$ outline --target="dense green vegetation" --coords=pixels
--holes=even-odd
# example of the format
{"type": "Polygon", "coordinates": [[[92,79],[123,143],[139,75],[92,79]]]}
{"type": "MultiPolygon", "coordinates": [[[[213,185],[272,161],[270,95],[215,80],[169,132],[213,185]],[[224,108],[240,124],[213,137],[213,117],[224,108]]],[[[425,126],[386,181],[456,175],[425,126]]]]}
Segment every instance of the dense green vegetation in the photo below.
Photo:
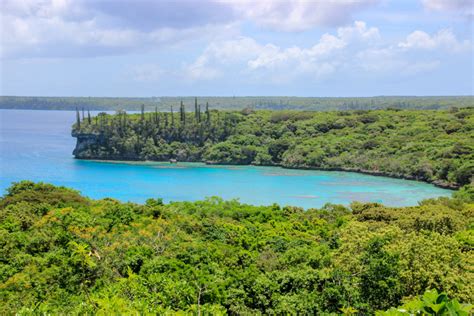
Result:
{"type": "Polygon", "coordinates": [[[79,139],[74,153],[78,159],[153,160],[204,161],[210,163],[233,164],[279,165],[291,168],[315,168],[331,170],[346,170],[428,181],[442,186],[457,187],[470,183],[474,173],[474,108],[452,109],[444,111],[426,110],[393,110],[312,112],[306,111],[254,111],[250,109],[239,111],[224,111],[210,110],[196,101],[193,112],[186,112],[182,102],[179,111],[142,113],[130,115],[120,111],[115,115],[101,114],[94,118],[77,112],[77,121],[73,128],[73,135],[79,139]]]}
{"type": "MultiPolygon", "coordinates": [[[[277,97],[259,96],[257,97],[200,97],[203,102],[208,102],[212,108],[217,109],[239,110],[249,107],[256,109],[270,109],[274,110],[283,109],[316,110],[320,111],[335,110],[361,110],[390,108],[411,109],[446,109],[452,107],[474,107],[474,96],[431,96],[421,97],[399,96],[357,97],[277,97]]],[[[194,97],[162,97],[140,98],[92,97],[34,97],[0,96],[0,109],[37,109],[60,110],[73,110],[77,107],[92,110],[139,110],[142,104],[148,110],[154,110],[155,106],[161,111],[168,110],[170,106],[178,104],[183,100],[185,104],[192,105],[194,101],[194,97]]]]}
{"type": "Polygon", "coordinates": [[[405,315],[401,310],[420,311],[434,315],[453,315],[453,311],[468,313],[470,308],[459,303],[474,302],[474,189],[469,185],[454,194],[453,199],[443,198],[423,201],[418,207],[391,208],[376,204],[353,203],[350,208],[329,204],[321,209],[303,210],[295,207],[265,206],[258,207],[214,198],[196,202],[180,202],[164,205],[160,199],[150,199],[143,205],[119,202],[113,199],[91,200],[70,189],[46,184],[24,181],[11,186],[0,202],[0,303],[3,314],[135,314],[161,314],[178,312],[200,314],[322,314],[338,313],[368,315],[380,310],[388,310],[383,315],[405,315]],[[400,309],[390,308],[404,304],[400,309]]]}
{"type": "Polygon", "coordinates": [[[426,315],[444,315],[448,316],[452,315],[461,316],[470,316],[474,310],[472,304],[460,304],[457,299],[450,300],[446,293],[438,293],[436,289],[432,290],[427,290],[421,298],[415,298],[407,302],[403,305],[397,308],[392,308],[387,311],[381,312],[377,312],[377,316],[393,316],[426,315]]]}

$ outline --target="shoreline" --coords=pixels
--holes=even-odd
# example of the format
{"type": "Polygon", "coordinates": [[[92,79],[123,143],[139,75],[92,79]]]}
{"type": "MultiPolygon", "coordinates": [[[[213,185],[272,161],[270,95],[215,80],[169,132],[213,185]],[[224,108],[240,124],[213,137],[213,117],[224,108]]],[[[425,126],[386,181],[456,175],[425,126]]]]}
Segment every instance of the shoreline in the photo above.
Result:
{"type": "MultiPolygon", "coordinates": [[[[374,171],[355,168],[347,168],[341,167],[327,168],[313,167],[309,166],[293,167],[284,166],[279,164],[266,165],[246,164],[242,164],[222,163],[206,161],[178,161],[178,163],[198,163],[211,166],[246,166],[269,167],[277,167],[290,170],[300,170],[329,171],[348,172],[369,175],[374,176],[391,178],[395,179],[415,181],[430,184],[436,187],[453,191],[458,190],[460,186],[451,183],[447,183],[435,180],[436,181],[427,181],[408,176],[379,171],[374,171]]],[[[139,165],[143,165],[155,163],[168,163],[171,165],[176,165],[177,163],[171,163],[167,160],[148,160],[132,159],[126,160],[109,158],[105,159],[99,158],[82,158],[74,157],[74,159],[88,161],[115,163],[122,163],[139,165]]]]}

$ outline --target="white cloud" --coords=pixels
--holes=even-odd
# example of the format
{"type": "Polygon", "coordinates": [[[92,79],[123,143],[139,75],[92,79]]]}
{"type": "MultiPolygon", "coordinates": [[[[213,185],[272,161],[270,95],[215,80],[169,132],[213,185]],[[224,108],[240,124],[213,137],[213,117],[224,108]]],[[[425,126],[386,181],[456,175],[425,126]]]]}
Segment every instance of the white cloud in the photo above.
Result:
{"type": "Polygon", "coordinates": [[[264,76],[273,81],[283,82],[285,77],[288,81],[298,76],[303,75],[313,78],[321,78],[334,72],[342,62],[340,54],[350,44],[375,40],[379,38],[379,32],[377,28],[367,28],[365,22],[357,21],[351,26],[337,29],[337,35],[323,34],[313,46],[306,48],[296,46],[284,48],[272,43],[261,44],[248,37],[240,37],[234,40],[219,41],[210,44],[194,63],[185,67],[190,78],[197,79],[214,79],[224,73],[223,69],[231,65],[239,65],[243,75],[264,76]]]}
{"type": "Polygon", "coordinates": [[[408,76],[432,71],[440,66],[442,52],[447,50],[453,53],[463,53],[469,51],[471,46],[469,41],[459,41],[450,30],[441,30],[434,35],[430,35],[422,31],[416,31],[408,35],[403,42],[387,43],[383,41],[378,28],[368,27],[364,21],[357,21],[351,26],[337,28],[335,34],[324,33],[313,46],[307,47],[292,46],[287,48],[271,43],[260,43],[250,37],[240,37],[233,40],[220,41],[211,43],[197,59],[190,65],[186,65],[184,70],[190,78],[197,80],[224,77],[230,70],[237,75],[249,78],[257,78],[256,82],[269,81],[279,83],[287,82],[297,79],[320,80],[342,71],[386,74],[390,73],[408,76]],[[434,50],[429,57],[416,53],[416,50],[434,50]]]}
{"type": "Polygon", "coordinates": [[[345,41],[350,41],[356,39],[361,39],[365,41],[369,41],[376,40],[380,38],[380,36],[378,28],[374,27],[367,28],[365,21],[355,21],[353,26],[347,27],[343,27],[339,28],[337,32],[339,37],[345,41]]]}
{"type": "Polygon", "coordinates": [[[407,36],[405,41],[398,43],[398,47],[406,49],[424,49],[428,50],[437,49],[442,49],[455,52],[459,51],[468,50],[470,49],[471,45],[470,41],[466,40],[462,41],[458,41],[456,37],[451,30],[445,29],[440,31],[433,35],[430,35],[423,31],[418,30],[413,32],[407,36]]]}
{"type": "Polygon", "coordinates": [[[257,43],[254,39],[247,37],[240,36],[232,40],[223,40],[216,42],[211,42],[202,54],[192,63],[184,66],[187,74],[185,78],[193,80],[208,80],[220,77],[223,73],[217,68],[223,64],[228,64],[241,62],[256,55],[262,50],[262,46],[257,43]]]}
{"type": "MultiPolygon", "coordinates": [[[[217,80],[239,76],[257,82],[272,82],[283,83],[295,80],[319,80],[354,71],[411,75],[434,70],[447,60],[446,52],[459,54],[472,51],[472,41],[459,39],[449,28],[432,34],[418,29],[401,40],[391,41],[381,35],[379,29],[368,25],[362,21],[351,22],[354,12],[377,5],[378,0],[359,0],[297,1],[263,0],[259,1],[241,0],[167,1],[141,0],[131,4],[131,0],[0,0],[1,12],[0,44],[1,56],[9,58],[84,57],[137,53],[186,43],[191,48],[182,55],[189,58],[195,39],[209,41],[202,53],[189,63],[183,65],[184,73],[170,69],[180,62],[175,60],[172,66],[159,63],[135,66],[128,73],[135,81],[159,81],[166,77],[194,80],[217,80]],[[273,31],[295,32],[308,30],[324,26],[342,26],[317,38],[311,38],[307,44],[298,46],[284,45],[278,42],[279,34],[273,31]],[[271,40],[264,41],[241,35],[240,23],[246,21],[273,30],[269,32],[256,33],[271,40]]],[[[424,7],[428,10],[449,11],[465,15],[472,11],[472,1],[423,0],[424,7]]],[[[295,35],[300,40],[312,36],[313,32],[295,35]]]]}
{"type": "Polygon", "coordinates": [[[128,28],[114,28],[102,27],[96,19],[87,20],[67,21],[57,17],[45,19],[41,18],[20,18],[13,16],[3,16],[0,32],[1,42],[1,54],[2,58],[41,57],[88,57],[124,54],[134,52],[140,52],[165,46],[169,47],[192,41],[198,38],[216,38],[223,34],[234,34],[232,25],[217,27],[210,25],[186,29],[160,28],[149,32],[128,28]]]}
{"type": "Polygon", "coordinates": [[[338,26],[350,22],[353,13],[360,10],[376,5],[380,1],[376,0],[360,0],[356,1],[350,0],[336,0],[318,1],[296,0],[292,1],[270,0],[251,1],[253,0],[227,1],[222,2],[231,4],[237,12],[239,16],[253,21],[257,24],[267,28],[283,31],[302,31],[307,30],[316,26],[338,26]]]}
{"type": "Polygon", "coordinates": [[[369,47],[359,51],[356,55],[358,66],[365,71],[377,73],[393,73],[405,75],[414,75],[420,73],[428,73],[439,67],[441,63],[440,59],[446,58],[446,52],[453,54],[471,53],[473,49],[471,40],[458,40],[451,30],[447,29],[443,29],[431,35],[421,30],[417,30],[407,35],[404,41],[399,42],[395,45],[391,45],[384,47],[369,47]],[[429,51],[429,55],[421,52],[423,51],[429,51]]]}
{"type": "Polygon", "coordinates": [[[326,62],[323,67],[317,67],[318,60],[321,60],[329,55],[333,51],[343,48],[346,44],[332,35],[324,34],[317,44],[307,49],[296,47],[292,47],[284,49],[273,44],[259,44],[254,39],[246,37],[241,37],[237,39],[212,43],[206,49],[192,64],[186,66],[186,71],[191,79],[201,80],[214,79],[224,74],[227,71],[219,69],[225,69],[234,65],[239,65],[240,75],[260,75],[268,72],[273,74],[272,80],[283,81],[276,76],[277,73],[286,73],[286,77],[290,78],[296,73],[313,73],[313,75],[318,76],[329,73],[333,68],[330,64],[326,62]]]}
{"type": "Polygon", "coordinates": [[[142,0],[134,2],[127,0],[110,1],[104,0],[0,0],[2,24],[0,31],[1,49],[0,53],[3,58],[62,57],[83,57],[124,54],[176,44],[186,40],[203,39],[216,39],[238,23],[246,20],[275,30],[292,31],[306,30],[318,26],[331,26],[344,24],[350,21],[352,13],[375,4],[378,0],[283,1],[273,0],[252,1],[248,0],[231,1],[221,0],[183,1],[173,2],[167,1],[142,0]]]}
{"type": "Polygon", "coordinates": [[[0,53],[3,58],[62,57],[73,57],[115,55],[174,45],[199,38],[204,39],[212,39],[228,33],[234,34],[235,25],[224,19],[228,17],[233,21],[231,12],[223,17],[223,5],[210,0],[203,4],[187,1],[176,3],[145,0],[132,3],[126,1],[48,0],[4,0],[0,2],[1,25],[0,32],[1,49],[0,53]],[[168,16],[170,12],[180,12],[180,14],[168,16]]]}
{"type": "Polygon", "coordinates": [[[331,53],[343,48],[347,45],[345,42],[339,38],[328,34],[324,34],[317,44],[307,49],[296,47],[292,47],[285,49],[269,44],[260,52],[256,58],[248,61],[248,65],[250,69],[255,70],[261,68],[273,69],[290,64],[294,64],[300,72],[313,69],[311,66],[319,60],[330,55],[331,53]]]}

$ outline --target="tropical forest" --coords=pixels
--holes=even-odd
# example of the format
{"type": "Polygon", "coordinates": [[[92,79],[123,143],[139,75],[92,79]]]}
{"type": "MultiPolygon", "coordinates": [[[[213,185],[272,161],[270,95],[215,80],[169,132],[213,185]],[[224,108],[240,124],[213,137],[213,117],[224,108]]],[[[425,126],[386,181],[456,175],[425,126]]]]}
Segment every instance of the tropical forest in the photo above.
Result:
{"type": "Polygon", "coordinates": [[[474,316],[474,0],[0,0],[0,316],[255,316],[294,316],[474,316]]]}
{"type": "Polygon", "coordinates": [[[75,157],[83,159],[165,161],[170,160],[193,162],[201,161],[210,164],[247,164],[330,170],[354,171],[431,182],[444,187],[457,188],[470,183],[474,172],[474,108],[452,108],[448,110],[403,110],[397,109],[318,112],[310,111],[267,111],[248,108],[238,111],[211,110],[208,105],[200,104],[196,98],[193,107],[186,108],[183,102],[179,105],[179,110],[144,112],[143,107],[141,114],[128,114],[122,110],[111,116],[103,112],[93,118],[83,110],[76,110],[76,122],[71,133],[78,139],[74,153],[75,157]]]}
{"type": "Polygon", "coordinates": [[[450,197],[422,201],[418,206],[400,208],[388,207],[375,203],[354,203],[347,207],[328,203],[320,209],[304,209],[296,207],[273,205],[259,207],[215,198],[194,202],[177,202],[166,204],[159,198],[150,198],[144,204],[124,203],[111,198],[92,200],[71,189],[23,180],[12,185],[0,201],[0,298],[3,314],[36,315],[122,314],[133,315],[161,314],[217,315],[304,314],[333,315],[471,315],[474,290],[474,244],[473,240],[474,188],[467,185],[450,197]]]}

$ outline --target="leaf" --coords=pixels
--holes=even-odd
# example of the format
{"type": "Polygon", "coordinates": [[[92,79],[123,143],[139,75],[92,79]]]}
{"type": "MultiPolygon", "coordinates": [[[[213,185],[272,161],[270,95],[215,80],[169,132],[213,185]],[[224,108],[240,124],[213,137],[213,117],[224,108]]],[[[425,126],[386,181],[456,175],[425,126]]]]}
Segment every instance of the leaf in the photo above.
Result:
{"type": "Polygon", "coordinates": [[[448,299],[447,294],[443,292],[442,294],[441,292],[436,300],[436,303],[439,304],[442,302],[444,302],[448,301],[448,299]]]}
{"type": "Polygon", "coordinates": [[[440,310],[444,307],[445,307],[445,303],[444,302],[440,304],[430,304],[429,307],[437,314],[438,314],[440,310]]]}
{"type": "Polygon", "coordinates": [[[436,289],[432,289],[434,290],[428,290],[424,293],[423,298],[423,300],[425,303],[427,305],[435,303],[438,297],[438,293],[436,289]]]}

